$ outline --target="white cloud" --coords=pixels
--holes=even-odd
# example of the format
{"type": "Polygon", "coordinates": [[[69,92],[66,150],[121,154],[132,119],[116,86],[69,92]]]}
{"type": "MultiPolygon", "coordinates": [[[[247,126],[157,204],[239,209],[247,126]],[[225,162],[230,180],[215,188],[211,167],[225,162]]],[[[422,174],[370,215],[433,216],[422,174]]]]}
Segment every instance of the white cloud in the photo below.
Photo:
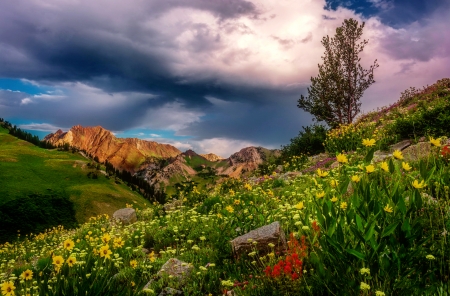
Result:
{"type": "Polygon", "coordinates": [[[54,132],[60,129],[64,131],[68,131],[69,129],[56,126],[51,124],[45,123],[32,123],[28,124],[22,124],[17,126],[22,129],[33,130],[50,132],[54,132]]]}
{"type": "Polygon", "coordinates": [[[157,134],[152,133],[149,135],[154,138],[159,138],[162,136],[157,134]]]}
{"type": "Polygon", "coordinates": [[[20,104],[22,105],[26,105],[33,102],[30,98],[27,97],[27,98],[22,99],[20,104]]]}

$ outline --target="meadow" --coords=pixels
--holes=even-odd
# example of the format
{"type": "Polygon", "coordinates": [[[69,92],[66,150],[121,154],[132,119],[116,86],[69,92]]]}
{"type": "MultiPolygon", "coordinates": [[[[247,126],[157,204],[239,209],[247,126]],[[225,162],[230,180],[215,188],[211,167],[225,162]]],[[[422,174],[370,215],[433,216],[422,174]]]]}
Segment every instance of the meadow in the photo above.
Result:
{"type": "Polygon", "coordinates": [[[23,236],[0,246],[0,277],[3,295],[160,295],[166,286],[182,291],[186,295],[324,295],[449,295],[450,253],[448,234],[450,223],[449,187],[450,181],[448,127],[440,125],[450,118],[450,83],[446,79],[432,89],[407,95],[386,112],[367,114],[353,124],[328,131],[324,144],[327,154],[335,163],[323,164],[315,158],[298,155],[285,160],[282,171],[245,179],[227,179],[208,190],[188,186],[177,194],[183,205],[165,210],[161,204],[136,205],[123,201],[123,207],[135,207],[139,221],[127,226],[112,221],[108,215],[95,216],[76,229],[52,228],[42,233],[23,236]],[[229,242],[236,237],[279,220],[288,242],[286,251],[278,251],[278,245],[259,246],[257,241],[252,241],[254,248],[249,252],[236,257],[229,242]],[[378,149],[387,149],[399,139],[399,132],[404,132],[416,144],[427,148],[414,158],[399,150],[386,151],[384,159],[376,159],[378,149]],[[177,258],[190,268],[185,280],[158,271],[171,258],[177,258]],[[440,110],[438,119],[425,120],[436,109],[440,110]],[[416,120],[421,121],[422,129],[414,129],[416,120]]]}

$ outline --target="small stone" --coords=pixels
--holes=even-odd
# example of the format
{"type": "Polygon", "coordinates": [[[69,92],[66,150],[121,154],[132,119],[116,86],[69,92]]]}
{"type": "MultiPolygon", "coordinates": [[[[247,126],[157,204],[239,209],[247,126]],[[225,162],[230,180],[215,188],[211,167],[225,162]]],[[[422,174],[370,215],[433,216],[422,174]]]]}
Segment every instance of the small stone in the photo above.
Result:
{"type": "Polygon", "coordinates": [[[390,146],[389,148],[389,152],[393,153],[396,149],[397,150],[401,151],[405,149],[411,145],[411,140],[406,140],[402,141],[390,146]]]}
{"type": "Polygon", "coordinates": [[[159,295],[159,296],[176,295],[183,295],[183,292],[179,290],[174,289],[169,287],[166,287],[159,295]]]}
{"type": "Polygon", "coordinates": [[[175,277],[177,277],[179,281],[184,281],[190,274],[193,268],[193,266],[192,265],[181,261],[175,258],[171,258],[162,266],[160,270],[157,274],[159,276],[167,275],[175,277]]]}
{"type": "Polygon", "coordinates": [[[113,214],[113,218],[120,221],[125,225],[131,224],[137,221],[136,211],[132,208],[124,208],[118,210],[113,214]]]}

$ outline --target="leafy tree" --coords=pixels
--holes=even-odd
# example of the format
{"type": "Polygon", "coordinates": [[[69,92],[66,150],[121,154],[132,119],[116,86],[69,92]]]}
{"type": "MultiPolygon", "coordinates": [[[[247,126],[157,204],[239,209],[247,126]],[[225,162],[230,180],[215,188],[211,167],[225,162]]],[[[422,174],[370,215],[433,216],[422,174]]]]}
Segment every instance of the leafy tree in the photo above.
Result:
{"type": "Polygon", "coordinates": [[[301,96],[298,102],[298,107],[314,115],[317,121],[325,121],[331,128],[341,124],[351,123],[355,117],[360,111],[360,99],[367,88],[374,82],[373,70],[379,66],[376,59],[373,65],[368,69],[364,69],[360,64],[360,59],[359,55],[363,50],[368,41],[364,40],[358,43],[363,33],[364,21],[360,26],[357,20],[349,19],[345,19],[341,27],[337,27],[335,36],[331,39],[328,35],[322,39],[322,44],[325,48],[325,53],[322,57],[323,65],[318,64],[320,74],[316,77],[311,77],[311,85],[308,89],[308,97],[301,96]]]}

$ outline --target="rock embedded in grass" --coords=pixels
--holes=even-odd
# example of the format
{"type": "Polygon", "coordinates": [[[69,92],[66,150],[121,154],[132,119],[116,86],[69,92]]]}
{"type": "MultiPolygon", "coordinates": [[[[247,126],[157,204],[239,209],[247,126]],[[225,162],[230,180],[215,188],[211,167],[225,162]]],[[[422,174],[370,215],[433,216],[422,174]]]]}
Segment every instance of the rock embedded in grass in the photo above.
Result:
{"type": "Polygon", "coordinates": [[[121,222],[125,225],[128,225],[133,223],[137,221],[136,211],[132,208],[122,208],[124,209],[120,209],[115,212],[114,211],[113,217],[115,220],[119,220],[121,222]]]}
{"type": "Polygon", "coordinates": [[[284,232],[281,227],[280,222],[277,221],[270,224],[251,231],[232,240],[231,243],[233,251],[238,258],[243,254],[251,253],[255,249],[257,250],[259,256],[265,255],[273,250],[277,252],[285,251],[287,249],[287,245],[285,236],[284,232]],[[273,249],[269,247],[270,243],[274,245],[273,249]]]}
{"type": "Polygon", "coordinates": [[[390,146],[389,149],[389,150],[391,153],[395,151],[396,150],[402,151],[403,150],[410,146],[412,142],[410,141],[412,140],[406,140],[399,142],[390,146]]]}

